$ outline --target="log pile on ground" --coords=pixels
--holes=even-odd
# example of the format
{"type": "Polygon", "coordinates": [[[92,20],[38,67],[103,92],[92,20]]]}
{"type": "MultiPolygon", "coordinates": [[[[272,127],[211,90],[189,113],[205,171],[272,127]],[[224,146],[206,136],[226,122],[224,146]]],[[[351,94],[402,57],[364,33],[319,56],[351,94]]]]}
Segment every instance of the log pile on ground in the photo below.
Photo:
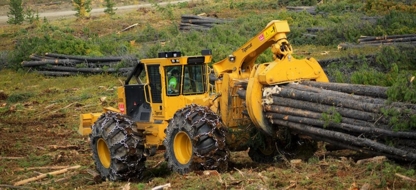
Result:
{"type": "Polygon", "coordinates": [[[208,30],[217,24],[222,24],[230,21],[228,20],[215,18],[217,16],[214,13],[214,18],[206,16],[188,15],[182,15],[181,17],[181,21],[179,29],[183,31],[195,30],[199,31],[203,31],[208,30]]]}
{"type": "Polygon", "coordinates": [[[127,75],[128,72],[132,70],[133,66],[139,61],[135,58],[126,56],[122,57],[94,57],[80,56],[68,55],[52,53],[47,53],[43,56],[33,55],[30,56],[31,61],[24,61],[21,63],[23,67],[30,67],[30,70],[47,76],[67,76],[81,74],[95,74],[108,73],[122,75],[127,75]]]}
{"type": "Polygon", "coordinates": [[[305,11],[312,15],[316,15],[316,6],[287,6],[286,8],[288,11],[301,12],[305,11]]]}
{"type": "Polygon", "coordinates": [[[407,34],[403,35],[393,35],[387,36],[389,35],[383,36],[378,36],[380,37],[374,36],[361,36],[358,40],[359,44],[383,44],[402,43],[404,42],[413,43],[411,42],[416,43],[416,34],[407,34]]]}
{"type": "Polygon", "coordinates": [[[266,117],[272,123],[277,126],[278,131],[284,131],[288,129],[293,133],[305,135],[309,136],[316,140],[324,141],[337,146],[362,152],[377,155],[383,155],[393,159],[404,161],[412,161],[416,160],[416,127],[415,123],[416,117],[416,104],[411,104],[400,102],[391,102],[387,101],[387,88],[383,87],[335,83],[323,83],[307,81],[299,83],[293,83],[265,88],[263,92],[264,97],[263,104],[266,117]]]}
{"type": "Polygon", "coordinates": [[[344,49],[361,47],[374,46],[386,46],[390,45],[407,44],[412,44],[416,45],[416,34],[405,34],[403,35],[396,35],[376,36],[361,36],[358,40],[358,44],[344,43],[341,44],[337,47],[340,49],[344,49]]]}
{"type": "Polygon", "coordinates": [[[323,27],[313,27],[311,28],[306,28],[307,33],[304,33],[303,36],[307,38],[315,39],[318,35],[317,33],[320,32],[322,32],[326,29],[323,27]]]}

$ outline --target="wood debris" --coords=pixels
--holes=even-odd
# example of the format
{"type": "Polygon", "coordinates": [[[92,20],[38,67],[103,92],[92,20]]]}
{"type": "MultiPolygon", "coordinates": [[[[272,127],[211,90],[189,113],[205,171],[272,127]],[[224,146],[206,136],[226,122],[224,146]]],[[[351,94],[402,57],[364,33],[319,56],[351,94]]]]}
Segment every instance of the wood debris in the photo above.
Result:
{"type": "Polygon", "coordinates": [[[23,171],[38,170],[51,170],[62,169],[70,167],[71,166],[45,166],[43,167],[34,167],[22,168],[18,168],[17,171],[23,171]]]}
{"type": "Polygon", "coordinates": [[[97,183],[97,184],[102,182],[102,178],[100,174],[96,171],[91,169],[87,169],[87,173],[91,175],[92,176],[95,183],[97,183]]]}
{"type": "Polygon", "coordinates": [[[416,179],[411,178],[407,176],[397,173],[395,173],[395,176],[399,177],[405,180],[413,182],[416,182],[416,179]]]}
{"type": "Polygon", "coordinates": [[[376,156],[376,157],[365,159],[358,160],[356,164],[359,165],[361,165],[369,163],[381,163],[387,160],[388,159],[384,156],[376,156]]]}
{"type": "Polygon", "coordinates": [[[66,149],[79,149],[79,146],[77,145],[70,145],[62,146],[54,145],[50,145],[48,146],[50,150],[66,149]]]}
{"type": "Polygon", "coordinates": [[[171,184],[169,183],[166,184],[157,186],[152,188],[152,190],[162,190],[169,189],[171,186],[171,184]]]}
{"type": "Polygon", "coordinates": [[[136,24],[133,24],[121,30],[119,33],[130,30],[131,29],[139,25],[137,24],[139,23],[134,23],[136,24]]]}
{"type": "Polygon", "coordinates": [[[291,184],[283,189],[286,190],[294,188],[297,186],[297,182],[293,180],[291,180],[290,183],[291,184]]]}
{"type": "Polygon", "coordinates": [[[0,157],[0,161],[1,159],[8,160],[16,160],[23,159],[26,157],[0,157]]]}
{"type": "Polygon", "coordinates": [[[39,175],[35,177],[34,177],[19,181],[13,184],[14,186],[18,186],[26,184],[33,181],[39,180],[45,178],[49,176],[53,176],[61,174],[68,172],[68,171],[73,169],[77,169],[81,167],[80,165],[75,165],[77,166],[74,166],[59,170],[51,172],[44,174],[39,175]]]}

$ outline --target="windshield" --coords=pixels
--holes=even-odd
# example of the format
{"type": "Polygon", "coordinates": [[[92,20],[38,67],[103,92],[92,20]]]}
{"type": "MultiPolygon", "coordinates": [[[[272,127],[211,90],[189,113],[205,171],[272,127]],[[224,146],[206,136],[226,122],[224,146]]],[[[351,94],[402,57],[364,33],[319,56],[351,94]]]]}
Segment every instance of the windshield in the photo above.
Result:
{"type": "Polygon", "coordinates": [[[206,88],[205,80],[206,74],[205,69],[206,65],[186,65],[184,68],[184,83],[183,94],[195,94],[204,93],[206,88]]]}
{"type": "Polygon", "coordinates": [[[173,66],[165,67],[166,79],[166,83],[167,95],[177,95],[182,94],[186,95],[195,94],[200,94],[205,92],[206,90],[205,77],[206,79],[206,65],[184,65],[182,74],[182,66],[173,66]]]}

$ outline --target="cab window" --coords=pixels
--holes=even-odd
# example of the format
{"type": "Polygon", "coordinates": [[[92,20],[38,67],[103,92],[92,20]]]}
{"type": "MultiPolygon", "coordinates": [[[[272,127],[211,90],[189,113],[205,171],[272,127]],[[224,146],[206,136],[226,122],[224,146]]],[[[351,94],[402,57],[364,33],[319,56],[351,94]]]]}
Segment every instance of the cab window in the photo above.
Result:
{"type": "Polygon", "coordinates": [[[183,94],[197,94],[204,93],[206,90],[205,78],[206,76],[206,70],[205,72],[206,66],[204,65],[187,65],[185,66],[184,67],[184,77],[183,94]]]}
{"type": "Polygon", "coordinates": [[[179,95],[180,93],[182,73],[181,75],[182,70],[182,67],[180,66],[168,66],[170,67],[165,67],[165,71],[166,77],[165,75],[166,83],[166,87],[168,96],[169,95],[179,95]]]}

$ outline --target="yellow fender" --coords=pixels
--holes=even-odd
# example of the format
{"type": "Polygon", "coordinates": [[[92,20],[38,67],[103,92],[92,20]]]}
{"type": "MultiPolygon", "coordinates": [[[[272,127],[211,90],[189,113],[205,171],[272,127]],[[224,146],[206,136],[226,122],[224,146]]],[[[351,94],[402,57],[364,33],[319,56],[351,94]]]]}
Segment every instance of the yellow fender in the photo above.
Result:
{"type": "Polygon", "coordinates": [[[89,135],[91,132],[91,128],[93,125],[98,119],[102,114],[108,111],[111,111],[120,113],[120,110],[117,109],[112,107],[105,107],[103,111],[104,112],[96,113],[91,113],[81,114],[80,117],[80,123],[78,131],[79,134],[84,135],[89,135]]]}

